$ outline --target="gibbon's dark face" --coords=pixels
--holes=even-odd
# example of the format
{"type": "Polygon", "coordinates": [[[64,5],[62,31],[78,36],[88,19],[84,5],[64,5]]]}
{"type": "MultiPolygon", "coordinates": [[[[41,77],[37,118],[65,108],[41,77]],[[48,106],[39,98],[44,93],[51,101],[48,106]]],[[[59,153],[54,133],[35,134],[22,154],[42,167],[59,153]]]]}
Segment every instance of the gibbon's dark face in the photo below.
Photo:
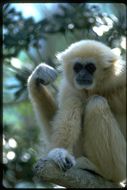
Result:
{"type": "Polygon", "coordinates": [[[75,75],[74,80],[75,86],[79,89],[91,89],[93,87],[94,83],[94,74],[96,70],[96,67],[94,63],[92,62],[88,62],[84,64],[79,62],[77,62],[75,63],[74,64],[73,68],[74,72],[74,77],[75,75]]]}
{"type": "Polygon", "coordinates": [[[100,85],[102,89],[105,84],[107,85],[108,81],[110,81],[112,76],[114,64],[118,59],[116,55],[114,54],[110,48],[100,42],[98,42],[94,40],[81,40],[81,41],[73,43],[64,51],[58,54],[57,55],[58,60],[64,65],[64,71],[65,77],[67,80],[72,86],[78,90],[83,89],[87,90],[100,89],[100,85]]]}

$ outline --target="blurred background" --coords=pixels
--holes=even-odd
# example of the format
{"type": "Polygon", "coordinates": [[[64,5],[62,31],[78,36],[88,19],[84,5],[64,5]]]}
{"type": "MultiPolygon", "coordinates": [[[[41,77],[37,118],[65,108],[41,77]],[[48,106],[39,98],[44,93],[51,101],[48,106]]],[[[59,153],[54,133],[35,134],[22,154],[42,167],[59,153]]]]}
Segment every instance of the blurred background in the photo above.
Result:
{"type": "Polygon", "coordinates": [[[111,47],[117,55],[121,55],[125,60],[126,36],[126,5],[118,3],[17,3],[3,4],[3,75],[3,151],[3,167],[4,171],[3,176],[3,183],[4,187],[15,188],[34,188],[47,187],[45,188],[58,187],[52,184],[48,184],[41,181],[33,175],[33,166],[36,161],[36,147],[39,141],[39,128],[35,119],[31,104],[28,98],[27,87],[27,79],[31,72],[39,63],[44,62],[56,68],[59,74],[57,81],[48,88],[55,97],[58,87],[62,69],[55,57],[55,54],[63,50],[72,43],[84,39],[93,39],[101,41],[111,47]]]}

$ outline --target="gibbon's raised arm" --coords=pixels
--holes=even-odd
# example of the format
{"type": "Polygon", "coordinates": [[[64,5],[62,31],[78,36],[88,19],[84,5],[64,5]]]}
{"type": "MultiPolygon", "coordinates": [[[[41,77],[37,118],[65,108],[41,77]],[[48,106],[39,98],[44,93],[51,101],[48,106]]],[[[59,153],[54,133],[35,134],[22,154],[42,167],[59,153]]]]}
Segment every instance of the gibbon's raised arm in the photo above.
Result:
{"type": "Polygon", "coordinates": [[[55,102],[53,98],[48,90],[46,86],[47,85],[51,83],[56,79],[57,75],[56,70],[51,67],[43,63],[42,63],[37,66],[28,79],[28,91],[31,102],[33,105],[33,106],[36,116],[40,123],[40,125],[43,125],[47,134],[47,136],[51,135],[51,129],[50,122],[55,114],[57,107],[55,102]]]}

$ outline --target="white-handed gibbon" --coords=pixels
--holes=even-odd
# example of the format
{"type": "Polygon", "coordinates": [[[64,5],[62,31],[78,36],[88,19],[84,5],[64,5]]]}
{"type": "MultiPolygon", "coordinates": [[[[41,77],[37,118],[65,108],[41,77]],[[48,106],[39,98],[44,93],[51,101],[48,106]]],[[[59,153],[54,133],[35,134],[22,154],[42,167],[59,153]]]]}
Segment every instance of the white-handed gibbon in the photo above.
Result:
{"type": "Polygon", "coordinates": [[[50,143],[50,150],[48,154],[48,157],[55,161],[63,171],[75,165],[77,157],[84,156],[88,158],[94,166],[95,172],[99,174],[105,178],[114,182],[120,182],[126,178],[126,64],[121,58],[116,56],[109,47],[99,42],[92,40],[82,40],[71,45],[64,51],[56,55],[58,59],[63,65],[63,74],[58,96],[58,106],[56,106],[45,85],[53,81],[56,77],[56,72],[51,67],[41,64],[34,70],[28,80],[28,90],[31,101],[42,123],[45,123],[45,128],[47,131],[48,139],[50,143]]]}

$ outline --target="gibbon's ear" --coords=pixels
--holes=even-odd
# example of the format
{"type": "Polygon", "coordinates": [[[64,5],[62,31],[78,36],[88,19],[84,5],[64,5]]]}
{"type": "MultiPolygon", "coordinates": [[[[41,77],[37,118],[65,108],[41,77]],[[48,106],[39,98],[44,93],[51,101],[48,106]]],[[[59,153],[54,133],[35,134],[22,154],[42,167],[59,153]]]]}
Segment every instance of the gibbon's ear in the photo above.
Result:
{"type": "Polygon", "coordinates": [[[107,67],[113,64],[120,58],[118,54],[117,55],[115,51],[114,53],[114,49],[111,49],[111,50],[108,55],[106,63],[106,67],[109,68],[107,67]]]}
{"type": "Polygon", "coordinates": [[[111,53],[112,53],[111,57],[111,61],[112,63],[118,60],[119,58],[120,60],[120,53],[119,48],[113,48],[112,50],[111,48],[111,53]]]}

